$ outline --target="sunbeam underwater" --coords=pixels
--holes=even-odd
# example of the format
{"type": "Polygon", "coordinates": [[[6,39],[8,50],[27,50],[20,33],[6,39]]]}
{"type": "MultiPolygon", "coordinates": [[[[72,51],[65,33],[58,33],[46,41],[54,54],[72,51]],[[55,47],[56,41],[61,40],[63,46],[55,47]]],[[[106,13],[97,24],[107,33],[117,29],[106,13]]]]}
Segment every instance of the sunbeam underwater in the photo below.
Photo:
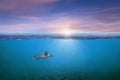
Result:
{"type": "Polygon", "coordinates": [[[120,79],[119,75],[120,71],[120,40],[118,39],[108,39],[88,40],[82,40],[62,39],[46,39],[42,38],[44,39],[38,39],[18,40],[1,40],[0,43],[0,65],[0,74],[2,74],[0,78],[0,80],[7,80],[11,79],[16,80],[37,80],[41,79],[46,80],[93,80],[114,80],[112,79],[118,80],[120,79]],[[33,56],[44,51],[46,51],[53,55],[53,57],[45,59],[37,60],[32,60],[33,56]]]}

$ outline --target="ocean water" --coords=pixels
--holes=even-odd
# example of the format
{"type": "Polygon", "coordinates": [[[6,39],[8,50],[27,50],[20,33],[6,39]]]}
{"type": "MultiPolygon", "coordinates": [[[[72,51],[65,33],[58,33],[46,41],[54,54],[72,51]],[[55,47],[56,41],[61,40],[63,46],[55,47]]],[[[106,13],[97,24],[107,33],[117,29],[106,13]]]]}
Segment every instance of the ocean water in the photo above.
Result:
{"type": "Polygon", "coordinates": [[[0,80],[120,80],[120,39],[106,39],[88,40],[84,40],[64,39],[46,39],[42,38],[44,39],[37,39],[17,40],[0,40],[0,80]],[[47,52],[53,55],[53,57],[45,59],[37,60],[33,60],[33,56],[44,51],[49,51],[47,52]]]}

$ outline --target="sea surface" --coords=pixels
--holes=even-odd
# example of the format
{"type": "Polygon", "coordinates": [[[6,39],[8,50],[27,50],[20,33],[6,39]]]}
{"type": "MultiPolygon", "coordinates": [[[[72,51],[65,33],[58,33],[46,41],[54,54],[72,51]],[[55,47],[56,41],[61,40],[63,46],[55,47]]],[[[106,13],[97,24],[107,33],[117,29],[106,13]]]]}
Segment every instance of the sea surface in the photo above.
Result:
{"type": "Polygon", "coordinates": [[[89,40],[85,40],[65,39],[48,39],[43,38],[39,39],[35,39],[17,40],[0,40],[0,80],[120,80],[120,39],[105,39],[89,40]],[[45,59],[37,60],[33,60],[33,56],[40,53],[44,52],[47,51],[48,53],[53,55],[53,57],[45,59]]]}

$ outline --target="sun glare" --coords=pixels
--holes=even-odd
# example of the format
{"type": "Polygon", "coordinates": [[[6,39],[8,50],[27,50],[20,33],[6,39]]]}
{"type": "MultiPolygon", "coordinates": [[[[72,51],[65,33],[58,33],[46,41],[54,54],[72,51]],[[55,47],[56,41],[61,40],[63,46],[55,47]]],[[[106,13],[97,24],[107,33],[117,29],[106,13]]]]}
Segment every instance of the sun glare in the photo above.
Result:
{"type": "Polygon", "coordinates": [[[72,31],[67,29],[68,30],[63,30],[63,32],[62,33],[66,36],[70,36],[72,33],[72,31]]]}

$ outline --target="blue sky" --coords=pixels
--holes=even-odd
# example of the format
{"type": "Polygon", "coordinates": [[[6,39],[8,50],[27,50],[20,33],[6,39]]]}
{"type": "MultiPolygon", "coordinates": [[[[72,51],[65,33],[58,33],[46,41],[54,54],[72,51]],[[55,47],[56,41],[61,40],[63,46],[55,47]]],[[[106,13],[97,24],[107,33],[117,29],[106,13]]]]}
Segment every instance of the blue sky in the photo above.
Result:
{"type": "Polygon", "coordinates": [[[74,31],[79,32],[97,31],[100,32],[120,32],[120,0],[0,0],[0,33],[33,33],[52,32],[60,32],[66,30],[74,31]]]}

